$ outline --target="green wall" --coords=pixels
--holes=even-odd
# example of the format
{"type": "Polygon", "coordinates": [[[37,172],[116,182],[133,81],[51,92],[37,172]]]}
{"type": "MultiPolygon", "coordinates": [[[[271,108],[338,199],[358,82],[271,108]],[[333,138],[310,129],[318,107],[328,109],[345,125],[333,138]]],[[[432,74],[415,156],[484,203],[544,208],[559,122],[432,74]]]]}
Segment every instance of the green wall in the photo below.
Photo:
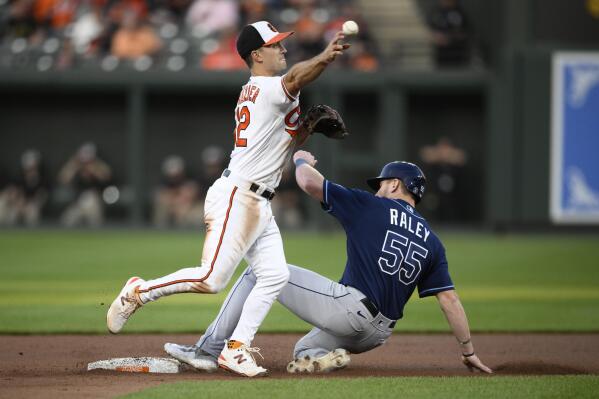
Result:
{"type": "MultiPolygon", "coordinates": [[[[452,72],[386,73],[374,75],[328,74],[302,94],[304,108],[313,103],[323,102],[339,107],[353,136],[345,142],[329,142],[320,137],[314,138],[308,147],[322,160],[320,164],[327,176],[349,185],[361,186],[363,179],[377,172],[383,164],[392,159],[405,159],[418,162],[417,152],[420,146],[432,143],[439,134],[451,136],[471,153],[469,213],[463,217],[466,222],[483,222],[493,226],[548,223],[550,65],[551,49],[541,49],[527,52],[516,50],[505,52],[499,72],[470,71],[452,72]]],[[[43,149],[50,177],[54,179],[60,167],[82,142],[92,140],[98,144],[100,155],[114,167],[116,183],[131,186],[137,194],[131,206],[130,219],[141,223],[149,198],[149,191],[159,178],[160,163],[165,156],[176,152],[188,160],[190,171],[197,173],[201,167],[199,154],[206,145],[219,145],[229,151],[233,123],[231,115],[239,88],[246,78],[244,74],[218,74],[214,76],[173,76],[129,74],[124,73],[112,75],[49,74],[45,76],[21,74],[0,76],[0,166],[4,174],[15,174],[21,151],[32,146],[43,149]]]]}

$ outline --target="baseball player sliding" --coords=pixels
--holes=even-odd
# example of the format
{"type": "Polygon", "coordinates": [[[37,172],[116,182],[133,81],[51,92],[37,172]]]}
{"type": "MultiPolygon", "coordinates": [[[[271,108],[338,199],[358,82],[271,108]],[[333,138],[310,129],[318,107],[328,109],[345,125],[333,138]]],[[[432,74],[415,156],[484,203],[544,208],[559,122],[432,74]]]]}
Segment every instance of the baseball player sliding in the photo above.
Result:
{"type": "Polygon", "coordinates": [[[228,283],[238,264],[244,257],[252,267],[256,282],[245,297],[233,329],[227,337],[228,341],[218,356],[218,366],[248,377],[265,375],[267,370],[257,365],[252,354],[260,350],[250,346],[256,332],[280,291],[286,285],[289,275],[281,235],[272,214],[270,202],[280,181],[283,167],[291,156],[293,149],[305,141],[308,135],[299,128],[300,122],[299,94],[302,88],[317,78],[349,45],[339,43],[345,36],[338,32],[322,53],[313,58],[295,65],[284,76],[278,76],[286,67],[286,50],[281,41],[294,32],[278,32],[268,21],[260,21],[244,27],[237,40],[237,51],[247,64],[251,72],[250,80],[242,88],[235,111],[234,147],[229,165],[220,178],[209,189],[205,202],[205,219],[207,231],[202,254],[201,266],[185,268],[163,277],[146,281],[138,277],[130,278],[112,304],[107,314],[107,324],[110,332],[118,334],[135,311],[147,303],[168,295],[191,292],[212,294],[221,291],[228,283]]]}
{"type": "MultiPolygon", "coordinates": [[[[293,359],[287,366],[288,372],[327,372],[345,367],[350,361],[349,353],[361,353],[380,346],[388,339],[398,319],[402,318],[404,306],[416,288],[420,297],[435,295],[458,342],[462,362],[471,370],[492,373],[491,369],[482,363],[475,353],[465,312],[457,295],[450,277],[444,247],[426,221],[414,208],[425,192],[426,179],[418,166],[405,162],[392,162],[384,166],[379,176],[367,181],[377,194],[344,187],[327,180],[314,168],[316,160],[309,152],[300,151],[295,154],[296,180],[303,191],[323,204],[323,208],[340,222],[347,234],[347,262],[341,281],[337,283],[306,269],[289,265],[290,273],[289,281],[281,291],[277,300],[299,317],[315,327],[296,343],[293,359]]],[[[196,344],[189,346],[167,343],[164,349],[172,356],[201,370],[214,370],[225,339],[236,325],[245,302],[259,280],[251,262],[229,294],[216,319],[196,344]]]]}

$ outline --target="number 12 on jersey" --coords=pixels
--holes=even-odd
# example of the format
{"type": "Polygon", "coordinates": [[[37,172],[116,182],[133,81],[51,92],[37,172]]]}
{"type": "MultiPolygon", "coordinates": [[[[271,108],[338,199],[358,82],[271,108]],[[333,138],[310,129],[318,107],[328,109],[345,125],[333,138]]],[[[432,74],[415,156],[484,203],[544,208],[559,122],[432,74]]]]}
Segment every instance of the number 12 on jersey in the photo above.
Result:
{"type": "Polygon", "coordinates": [[[248,106],[244,106],[240,108],[237,108],[235,113],[236,119],[236,127],[234,132],[235,140],[235,147],[247,147],[247,138],[242,138],[241,133],[247,129],[250,123],[250,112],[248,106]]]}
{"type": "Polygon", "coordinates": [[[398,273],[399,279],[404,285],[408,285],[416,279],[422,269],[420,261],[425,259],[428,254],[427,249],[411,241],[406,237],[392,231],[388,230],[382,248],[382,253],[378,261],[381,271],[392,276],[398,273]]]}

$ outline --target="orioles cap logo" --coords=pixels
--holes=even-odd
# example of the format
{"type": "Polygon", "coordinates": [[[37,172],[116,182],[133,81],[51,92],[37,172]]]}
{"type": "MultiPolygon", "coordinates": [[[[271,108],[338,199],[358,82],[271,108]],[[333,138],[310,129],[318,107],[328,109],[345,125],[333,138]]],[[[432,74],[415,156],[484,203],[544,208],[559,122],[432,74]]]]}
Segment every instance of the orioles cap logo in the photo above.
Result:
{"type": "Polygon", "coordinates": [[[276,33],[278,33],[277,29],[270,23],[268,21],[267,25],[270,30],[276,33]]]}

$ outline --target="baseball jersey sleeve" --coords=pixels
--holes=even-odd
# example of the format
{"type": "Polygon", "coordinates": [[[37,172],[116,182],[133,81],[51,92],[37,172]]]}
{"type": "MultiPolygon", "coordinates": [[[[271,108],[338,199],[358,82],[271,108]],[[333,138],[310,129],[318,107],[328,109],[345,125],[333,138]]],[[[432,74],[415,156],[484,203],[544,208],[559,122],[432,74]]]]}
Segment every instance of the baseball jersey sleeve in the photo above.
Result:
{"type": "Polygon", "coordinates": [[[434,295],[440,292],[451,290],[455,288],[448,271],[448,263],[446,259],[445,250],[439,242],[439,248],[428,272],[418,283],[418,293],[421,298],[434,295]]]}
{"type": "Polygon", "coordinates": [[[347,226],[357,220],[357,215],[360,215],[360,211],[368,202],[373,195],[361,190],[351,189],[324,179],[323,186],[323,197],[322,208],[340,221],[342,225],[347,226]]]}
{"type": "Polygon", "coordinates": [[[268,91],[269,101],[275,106],[279,108],[283,108],[294,102],[299,96],[299,92],[296,96],[292,96],[287,89],[285,85],[283,77],[277,77],[273,79],[268,91]]]}

